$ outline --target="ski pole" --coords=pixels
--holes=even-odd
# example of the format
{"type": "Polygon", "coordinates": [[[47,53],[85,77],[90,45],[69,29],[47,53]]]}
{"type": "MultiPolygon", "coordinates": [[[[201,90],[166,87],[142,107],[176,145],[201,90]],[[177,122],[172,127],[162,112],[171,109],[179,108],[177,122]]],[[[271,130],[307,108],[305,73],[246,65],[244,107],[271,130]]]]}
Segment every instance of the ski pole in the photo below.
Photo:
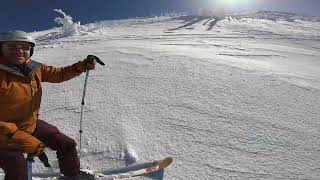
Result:
{"type": "MultiPolygon", "coordinates": [[[[79,147],[81,151],[82,148],[82,139],[83,127],[82,129],[83,125],[83,109],[85,102],[84,100],[85,98],[87,83],[89,75],[89,70],[86,71],[86,72],[84,85],[82,97],[81,106],[80,121],[79,138],[80,138],[79,143],[79,147]]],[[[97,63],[98,63],[103,66],[106,65],[96,56],[92,55],[88,55],[87,58],[88,59],[95,59],[97,63]]]]}
{"type": "MultiPolygon", "coordinates": [[[[33,173],[32,170],[32,163],[35,162],[34,159],[34,155],[32,154],[28,154],[26,159],[27,163],[27,170],[28,180],[32,180],[33,173]]],[[[45,166],[46,167],[51,167],[51,165],[49,164],[47,155],[44,153],[40,154],[38,157],[40,160],[45,166]]]]}
{"type": "Polygon", "coordinates": [[[28,180],[32,180],[32,163],[34,162],[33,157],[34,156],[27,156],[26,160],[27,162],[27,168],[28,176],[28,180]]]}

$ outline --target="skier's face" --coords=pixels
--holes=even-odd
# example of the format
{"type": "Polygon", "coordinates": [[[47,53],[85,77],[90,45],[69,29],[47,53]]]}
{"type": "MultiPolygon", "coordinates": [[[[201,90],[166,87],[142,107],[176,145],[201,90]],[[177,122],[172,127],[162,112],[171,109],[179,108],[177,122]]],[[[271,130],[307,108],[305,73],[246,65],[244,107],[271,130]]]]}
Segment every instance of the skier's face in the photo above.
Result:
{"type": "Polygon", "coordinates": [[[4,58],[7,58],[5,59],[11,63],[9,64],[21,64],[28,60],[30,57],[30,53],[31,47],[30,43],[26,42],[12,41],[14,42],[6,42],[2,43],[2,47],[1,48],[3,55],[4,58]]]}

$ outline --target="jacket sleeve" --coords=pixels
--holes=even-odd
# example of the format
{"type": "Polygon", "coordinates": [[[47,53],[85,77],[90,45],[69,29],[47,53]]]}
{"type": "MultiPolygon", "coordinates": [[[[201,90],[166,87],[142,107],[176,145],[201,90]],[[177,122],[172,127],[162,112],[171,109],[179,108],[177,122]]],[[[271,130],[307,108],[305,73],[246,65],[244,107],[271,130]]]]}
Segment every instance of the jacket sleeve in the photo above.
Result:
{"type": "Polygon", "coordinates": [[[45,146],[40,140],[24,131],[18,130],[19,131],[15,132],[13,136],[7,141],[8,143],[17,144],[20,148],[23,153],[28,153],[36,156],[42,154],[45,148],[45,146]]]}
{"type": "Polygon", "coordinates": [[[41,69],[41,81],[44,82],[58,83],[66,81],[71,79],[77,76],[86,71],[83,61],[79,61],[79,62],[69,66],[59,68],[42,64],[41,69]]]}
{"type": "MultiPolygon", "coordinates": [[[[26,153],[30,153],[36,155],[43,153],[45,147],[43,143],[39,140],[31,135],[23,131],[19,130],[15,123],[3,122],[0,121],[0,145],[2,141],[11,144],[15,144],[22,152],[26,153]]],[[[11,148],[8,145],[7,148],[11,148]]]]}
{"type": "Polygon", "coordinates": [[[5,122],[0,122],[0,142],[6,141],[8,139],[16,132],[18,131],[18,130],[17,126],[13,123],[5,122]]]}
{"type": "Polygon", "coordinates": [[[17,128],[16,124],[8,122],[4,122],[0,121],[0,134],[8,134],[16,132],[18,130],[18,126],[17,128]]]}

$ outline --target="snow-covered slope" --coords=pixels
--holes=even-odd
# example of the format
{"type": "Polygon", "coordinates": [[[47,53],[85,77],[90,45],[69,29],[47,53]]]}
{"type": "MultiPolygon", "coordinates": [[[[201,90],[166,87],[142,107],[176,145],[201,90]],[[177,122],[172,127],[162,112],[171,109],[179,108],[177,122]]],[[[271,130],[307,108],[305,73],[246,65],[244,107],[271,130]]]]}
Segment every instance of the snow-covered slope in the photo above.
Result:
{"type": "MultiPolygon", "coordinates": [[[[69,65],[91,54],[97,55],[106,63],[105,67],[100,66],[94,71],[90,72],[84,114],[84,149],[81,158],[83,168],[88,168],[101,172],[109,168],[120,167],[137,160],[146,161],[170,156],[174,157],[174,162],[166,171],[165,179],[317,179],[320,175],[320,121],[320,60],[320,25],[319,21],[276,19],[269,20],[247,15],[244,17],[231,17],[223,19],[195,16],[167,16],[151,18],[100,22],[79,27],[78,35],[67,34],[59,28],[33,33],[39,43],[35,50],[34,60],[44,63],[59,66],[69,65]]],[[[62,84],[45,84],[40,117],[57,126],[65,133],[78,140],[80,104],[84,79],[83,75],[62,84]]],[[[59,171],[53,151],[47,150],[54,168],[46,169],[38,161],[35,165],[36,175],[42,177],[59,171]]]]}
{"type": "Polygon", "coordinates": [[[267,11],[258,11],[256,12],[246,13],[235,15],[238,16],[240,18],[246,18],[265,19],[273,21],[285,20],[286,21],[292,22],[301,20],[301,21],[320,22],[320,17],[314,16],[303,16],[292,13],[283,12],[267,11]]]}

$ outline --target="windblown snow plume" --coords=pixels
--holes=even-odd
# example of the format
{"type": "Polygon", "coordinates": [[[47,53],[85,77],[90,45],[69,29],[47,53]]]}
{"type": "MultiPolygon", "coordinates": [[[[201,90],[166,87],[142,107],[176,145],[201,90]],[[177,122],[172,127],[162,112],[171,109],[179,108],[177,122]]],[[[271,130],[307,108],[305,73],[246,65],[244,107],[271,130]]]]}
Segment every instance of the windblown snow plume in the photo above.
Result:
{"type": "Polygon", "coordinates": [[[80,22],[75,23],[71,20],[74,19],[70,16],[66,14],[60,9],[54,9],[54,11],[59,13],[63,15],[63,18],[59,17],[56,17],[54,20],[57,24],[62,25],[62,30],[65,36],[73,35],[80,35],[86,32],[87,30],[88,29],[84,26],[80,25],[80,22]]]}

